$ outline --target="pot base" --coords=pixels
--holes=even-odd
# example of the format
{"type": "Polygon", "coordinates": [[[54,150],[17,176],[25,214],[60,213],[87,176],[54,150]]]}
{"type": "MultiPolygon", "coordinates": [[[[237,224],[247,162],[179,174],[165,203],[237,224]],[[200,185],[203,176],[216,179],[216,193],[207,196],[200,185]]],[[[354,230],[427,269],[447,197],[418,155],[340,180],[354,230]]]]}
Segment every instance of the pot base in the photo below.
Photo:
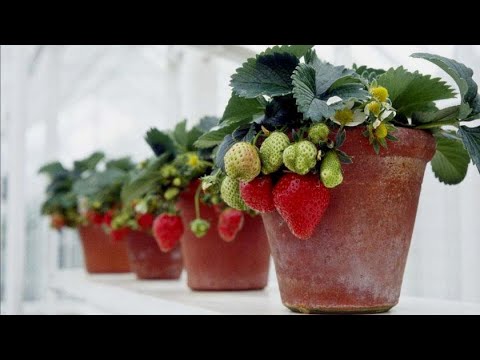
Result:
{"type": "Polygon", "coordinates": [[[130,231],[127,236],[128,254],[131,269],[136,275],[138,280],[179,280],[183,268],[181,251],[179,246],[167,253],[163,253],[158,246],[153,236],[144,232],[136,231],[130,231]]]}
{"type": "Polygon", "coordinates": [[[392,305],[373,307],[368,308],[368,307],[363,308],[353,307],[348,307],[340,308],[336,307],[322,308],[308,308],[304,307],[294,306],[284,303],[284,305],[290,310],[296,313],[309,314],[376,314],[389,312],[396,304],[392,305]]]}
{"type": "Polygon", "coordinates": [[[189,284],[188,285],[191,290],[197,292],[216,292],[220,291],[229,292],[235,292],[239,291],[242,292],[255,291],[262,290],[266,287],[263,283],[256,286],[236,287],[225,286],[217,287],[211,287],[199,286],[197,287],[193,285],[189,284]]]}

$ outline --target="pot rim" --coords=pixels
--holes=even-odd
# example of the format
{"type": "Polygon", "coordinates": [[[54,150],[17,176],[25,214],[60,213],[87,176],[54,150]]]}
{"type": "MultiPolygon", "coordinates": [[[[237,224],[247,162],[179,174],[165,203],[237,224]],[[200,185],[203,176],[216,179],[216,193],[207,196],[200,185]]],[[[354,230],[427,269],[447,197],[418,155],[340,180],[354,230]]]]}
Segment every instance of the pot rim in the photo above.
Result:
{"type": "Polygon", "coordinates": [[[436,142],[434,137],[429,131],[418,129],[403,127],[396,127],[396,131],[392,133],[399,141],[387,141],[388,148],[381,148],[379,154],[376,154],[367,137],[362,134],[368,127],[361,125],[359,126],[345,129],[347,134],[345,142],[339,149],[351,156],[376,156],[380,157],[401,156],[420,159],[428,162],[432,159],[436,151],[436,142]]]}

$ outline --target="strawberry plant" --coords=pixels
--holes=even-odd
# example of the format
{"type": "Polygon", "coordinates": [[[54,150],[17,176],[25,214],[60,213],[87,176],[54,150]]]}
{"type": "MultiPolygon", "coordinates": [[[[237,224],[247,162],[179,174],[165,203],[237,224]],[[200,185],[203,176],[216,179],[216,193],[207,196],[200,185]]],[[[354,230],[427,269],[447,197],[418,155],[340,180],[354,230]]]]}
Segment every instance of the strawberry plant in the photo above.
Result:
{"type": "Polygon", "coordinates": [[[444,184],[458,184],[465,178],[469,162],[473,162],[480,171],[480,127],[471,125],[473,120],[480,119],[480,97],[477,84],[472,79],[473,71],[457,61],[432,54],[418,53],[411,56],[435,63],[454,80],[459,89],[459,94],[442,79],[408,71],[402,66],[386,70],[369,68],[364,66],[349,68],[334,65],[321,60],[313,49],[313,45],[287,45],[270,48],[245,62],[231,77],[232,95],[217,126],[204,134],[194,143],[198,149],[214,149],[214,168],[211,174],[203,178],[203,188],[219,188],[223,199],[231,207],[242,210],[249,208],[260,212],[272,211],[271,201],[296,236],[303,239],[309,238],[328,210],[330,190],[340,188],[344,180],[344,168],[356,160],[342,149],[351,128],[359,127],[376,155],[387,152],[390,144],[398,141],[395,132],[400,128],[424,130],[433,134],[437,147],[431,165],[435,176],[444,184]],[[455,98],[458,94],[459,105],[439,109],[437,101],[455,98]]]}
{"type": "Polygon", "coordinates": [[[87,223],[103,226],[106,231],[109,232],[114,240],[121,240],[126,231],[116,226],[113,220],[115,215],[121,211],[122,205],[120,197],[122,186],[129,173],[135,166],[129,157],[122,158],[105,161],[105,169],[92,171],[86,176],[81,177],[74,182],[73,187],[73,191],[79,200],[79,207],[80,213],[84,218],[87,223]]]}
{"type": "Polygon", "coordinates": [[[210,188],[207,192],[202,192],[198,182],[199,178],[211,171],[212,167],[213,147],[196,150],[193,146],[194,142],[202,135],[218,124],[218,119],[213,117],[205,117],[200,120],[199,124],[188,130],[185,121],[180,122],[172,132],[163,132],[157,129],[150,129],[145,136],[145,140],[152,150],[155,156],[141,163],[135,170],[131,172],[121,191],[122,202],[126,205],[122,211],[112,222],[114,227],[126,226],[136,230],[151,231],[163,251],[170,251],[179,240],[184,230],[181,224],[176,204],[182,192],[193,192],[197,217],[188,225],[191,231],[198,237],[204,237],[210,228],[210,223],[206,220],[201,218],[200,203],[210,206],[223,206],[220,202],[219,189],[210,188]]]}
{"type": "Polygon", "coordinates": [[[94,172],[99,162],[104,158],[104,154],[100,152],[95,152],[87,158],[74,162],[72,169],[65,168],[59,161],[46,164],[39,169],[39,173],[47,175],[49,179],[49,183],[46,189],[47,198],[42,205],[41,212],[44,215],[50,216],[51,220],[51,225],[55,230],[60,230],[64,227],[76,228],[83,220],[79,213],[77,197],[73,190],[74,183],[84,176],[88,176],[90,173],[94,172]]]}

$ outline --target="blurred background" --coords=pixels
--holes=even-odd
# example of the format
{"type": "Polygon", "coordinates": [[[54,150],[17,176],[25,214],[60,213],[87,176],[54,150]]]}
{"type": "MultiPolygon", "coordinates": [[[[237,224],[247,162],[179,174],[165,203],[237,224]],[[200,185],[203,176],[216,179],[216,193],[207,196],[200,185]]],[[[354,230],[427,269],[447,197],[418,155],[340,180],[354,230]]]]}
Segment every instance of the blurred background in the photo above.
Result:
{"type": "MultiPolygon", "coordinates": [[[[245,60],[270,45],[186,45],[132,46],[33,46],[1,46],[1,287],[2,313],[42,313],[51,278],[61,269],[81,266],[83,260],[80,245],[75,232],[64,231],[61,235],[49,229],[48,220],[41,217],[39,209],[47,179],[37,175],[38,168],[46,162],[58,159],[70,166],[73,160],[83,157],[98,149],[113,157],[132,155],[135,160],[141,160],[151,154],[142,138],[149,126],[168,130],[185,117],[191,125],[204,115],[221,116],[230,94],[229,77],[245,60]]],[[[477,229],[480,210],[480,176],[472,164],[462,185],[451,187],[440,184],[427,167],[402,294],[417,297],[448,299],[480,303],[480,240],[477,229]]],[[[476,82],[480,84],[480,46],[370,46],[316,46],[318,56],[330,62],[349,66],[353,63],[381,68],[403,65],[409,69],[447,78],[446,74],[430,63],[408,57],[413,52],[429,52],[453,58],[474,69],[476,82]]]]}

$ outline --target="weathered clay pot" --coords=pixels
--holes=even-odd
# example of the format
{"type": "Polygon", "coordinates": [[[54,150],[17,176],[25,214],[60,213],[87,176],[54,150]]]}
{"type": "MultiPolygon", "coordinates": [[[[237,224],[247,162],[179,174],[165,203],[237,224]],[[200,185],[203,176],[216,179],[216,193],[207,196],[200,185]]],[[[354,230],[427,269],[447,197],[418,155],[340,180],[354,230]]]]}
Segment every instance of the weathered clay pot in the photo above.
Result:
{"type": "Polygon", "coordinates": [[[183,267],[181,250],[179,246],[167,253],[162,252],[156,242],[152,235],[145,232],[135,231],[130,231],[126,237],[129,261],[131,269],[136,275],[138,279],[170,279],[174,280],[180,277],[183,267]]]}
{"type": "Polygon", "coordinates": [[[228,243],[221,239],[217,232],[218,214],[213,207],[201,205],[201,216],[210,222],[211,226],[206,236],[198,239],[189,229],[190,222],[195,219],[194,199],[192,194],[183,193],[177,205],[181,211],[185,227],[185,233],[181,241],[185,267],[188,275],[188,286],[194,290],[215,290],[219,291],[226,290],[247,290],[262,289],[267,285],[270,259],[270,254],[268,242],[261,217],[245,214],[245,220],[243,228],[233,242],[228,243]]]}
{"type": "Polygon", "coordinates": [[[395,132],[398,142],[388,142],[388,150],[382,149],[380,155],[376,155],[368,141],[362,134],[364,128],[347,129],[347,139],[342,149],[353,158],[353,164],[344,166],[344,183],[331,191],[330,207],[310,240],[301,240],[292,235],[286,224],[277,212],[264,214],[263,218],[274,260],[282,300],[285,306],[294,311],[309,313],[369,313],[386,312],[398,303],[410,243],[426,164],[433,157],[435,150],[435,139],[427,132],[402,128],[395,132]]]}
{"type": "Polygon", "coordinates": [[[88,225],[86,226],[80,226],[78,229],[83,248],[86,268],[88,273],[121,273],[130,272],[130,268],[128,260],[126,242],[124,241],[118,242],[114,242],[110,239],[109,235],[105,233],[101,226],[95,225],[88,225]]]}

